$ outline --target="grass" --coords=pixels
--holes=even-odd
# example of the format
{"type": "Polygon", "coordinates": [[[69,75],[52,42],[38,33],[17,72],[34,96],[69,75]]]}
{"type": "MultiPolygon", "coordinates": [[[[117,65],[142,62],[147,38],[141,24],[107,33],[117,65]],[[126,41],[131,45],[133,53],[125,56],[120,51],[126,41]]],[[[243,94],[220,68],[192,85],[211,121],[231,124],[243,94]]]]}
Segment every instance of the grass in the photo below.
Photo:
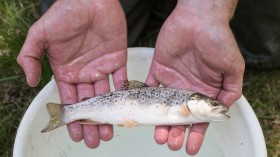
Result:
{"type": "Polygon", "coordinates": [[[243,93],[252,106],[259,120],[263,130],[266,141],[267,148],[269,157],[280,157],[280,70],[266,70],[266,71],[254,69],[247,68],[244,79],[243,93]]]}
{"type": "MultiPolygon", "coordinates": [[[[43,62],[43,74],[41,82],[37,88],[31,88],[26,85],[24,74],[16,62],[16,57],[23,43],[28,29],[35,20],[39,18],[37,2],[36,0],[1,0],[0,3],[0,127],[0,157],[8,157],[12,156],[12,149],[16,131],[22,117],[28,106],[38,92],[49,80],[51,73],[46,58],[42,60],[43,62]]],[[[254,109],[263,129],[266,141],[269,157],[280,157],[280,70],[260,70],[249,68],[247,66],[244,80],[243,93],[254,109]]],[[[154,45],[154,40],[147,41],[148,45],[154,45]]]]}
{"type": "Polygon", "coordinates": [[[46,59],[43,60],[43,65],[44,75],[41,82],[37,88],[31,88],[27,86],[24,75],[21,69],[16,62],[17,53],[18,54],[25,39],[26,34],[28,29],[33,22],[39,17],[37,9],[37,1],[33,0],[25,1],[27,0],[15,0],[11,1],[7,0],[1,0],[0,3],[0,127],[0,157],[8,157],[12,156],[12,149],[15,136],[18,126],[22,117],[28,106],[38,92],[46,83],[50,77],[51,73],[47,63],[46,59]]]}

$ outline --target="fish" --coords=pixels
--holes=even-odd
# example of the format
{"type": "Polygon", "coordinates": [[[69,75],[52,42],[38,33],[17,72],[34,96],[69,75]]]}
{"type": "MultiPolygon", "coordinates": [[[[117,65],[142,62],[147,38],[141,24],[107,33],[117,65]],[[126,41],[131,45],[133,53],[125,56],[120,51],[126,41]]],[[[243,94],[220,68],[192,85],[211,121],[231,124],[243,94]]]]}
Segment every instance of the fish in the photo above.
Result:
{"type": "Polygon", "coordinates": [[[41,132],[44,133],[75,121],[80,121],[81,124],[89,124],[93,125],[106,124],[110,124],[120,126],[127,128],[133,128],[139,125],[168,126],[193,124],[197,123],[225,121],[231,117],[225,114],[228,112],[229,108],[220,102],[212,98],[197,92],[181,89],[161,87],[150,87],[139,81],[125,81],[122,85],[121,90],[115,91],[94,97],[78,103],[67,105],[63,105],[55,103],[46,103],[47,110],[50,116],[50,120],[46,126],[41,132]]]}

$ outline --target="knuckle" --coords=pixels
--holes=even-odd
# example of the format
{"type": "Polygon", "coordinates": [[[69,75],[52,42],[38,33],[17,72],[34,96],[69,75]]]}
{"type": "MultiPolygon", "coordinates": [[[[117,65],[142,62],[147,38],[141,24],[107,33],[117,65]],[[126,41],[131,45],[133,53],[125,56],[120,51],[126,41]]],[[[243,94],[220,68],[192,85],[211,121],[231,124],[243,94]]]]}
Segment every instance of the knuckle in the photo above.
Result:
{"type": "Polygon", "coordinates": [[[22,62],[22,56],[23,55],[19,54],[16,59],[18,64],[20,64],[21,66],[22,62]]]}

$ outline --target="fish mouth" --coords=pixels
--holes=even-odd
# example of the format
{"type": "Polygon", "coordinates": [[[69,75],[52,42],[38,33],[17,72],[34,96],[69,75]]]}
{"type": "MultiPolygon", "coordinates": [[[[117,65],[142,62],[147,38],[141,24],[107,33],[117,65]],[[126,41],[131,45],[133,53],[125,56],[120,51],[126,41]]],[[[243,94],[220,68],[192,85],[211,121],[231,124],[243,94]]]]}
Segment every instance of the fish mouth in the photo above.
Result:
{"type": "Polygon", "coordinates": [[[230,118],[230,116],[225,114],[229,111],[229,108],[224,106],[216,108],[215,108],[211,111],[215,111],[214,112],[222,115],[226,117],[226,118],[230,118]]]}
{"type": "Polygon", "coordinates": [[[227,107],[223,107],[220,111],[221,114],[224,115],[225,119],[229,119],[230,117],[231,116],[225,114],[229,111],[229,108],[227,107]]]}
{"type": "Polygon", "coordinates": [[[220,112],[220,113],[225,114],[229,111],[229,108],[225,107],[221,109],[220,112]]]}
{"type": "Polygon", "coordinates": [[[229,111],[229,108],[224,106],[219,106],[221,107],[216,107],[212,109],[213,112],[225,114],[226,113],[229,111]]]}

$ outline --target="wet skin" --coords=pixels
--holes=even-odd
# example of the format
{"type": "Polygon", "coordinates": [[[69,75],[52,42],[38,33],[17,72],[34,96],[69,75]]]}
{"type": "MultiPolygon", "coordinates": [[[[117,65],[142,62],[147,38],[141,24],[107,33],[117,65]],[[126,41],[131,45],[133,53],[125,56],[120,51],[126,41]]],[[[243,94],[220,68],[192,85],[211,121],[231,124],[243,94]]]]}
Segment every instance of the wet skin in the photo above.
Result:
{"type": "MultiPolygon", "coordinates": [[[[156,86],[161,85],[174,88],[183,88],[188,89],[202,93],[218,100],[228,106],[232,105],[241,95],[242,91],[242,81],[244,70],[244,62],[233,35],[229,26],[229,21],[232,15],[234,6],[230,5],[230,1],[215,1],[222,3],[220,9],[217,5],[213,10],[214,1],[205,2],[202,0],[198,1],[188,0],[190,1],[179,0],[177,6],[161,28],[156,44],[154,57],[146,83],[151,86],[156,86]],[[219,11],[225,11],[221,15],[219,11]]],[[[177,126],[173,127],[165,126],[156,127],[154,139],[159,144],[163,144],[167,143],[168,147],[173,150],[178,150],[182,147],[187,126],[177,126]]],[[[204,123],[201,124],[195,124],[191,126],[186,145],[186,150],[188,154],[193,155],[197,153],[201,147],[208,124],[204,123]]]]}
{"type": "MultiPolygon", "coordinates": [[[[27,77],[27,81],[30,86],[34,86],[39,82],[41,72],[39,59],[42,55],[42,50],[45,50],[50,62],[51,67],[58,87],[62,104],[71,104],[99,94],[105,93],[110,91],[108,78],[109,74],[113,74],[114,86],[119,89],[123,80],[127,80],[126,68],[127,44],[125,15],[118,1],[94,1],[84,0],[80,1],[72,0],[62,0],[56,2],[37,22],[33,24],[28,33],[26,40],[18,57],[18,62],[23,68],[27,77]]],[[[88,125],[81,125],[78,121],[68,125],[69,134],[74,141],[81,141],[83,138],[85,143],[89,148],[96,148],[100,143],[100,139],[106,141],[110,140],[113,136],[113,128],[109,125],[92,126],[88,125]]]]}
{"type": "MultiPolygon", "coordinates": [[[[105,0],[101,1],[91,0],[60,0],[55,3],[29,30],[26,40],[18,57],[18,63],[23,67],[29,86],[36,86],[40,79],[41,70],[40,65],[40,59],[44,49],[49,59],[52,70],[57,83],[62,104],[70,104],[110,91],[108,77],[112,73],[116,89],[120,88],[122,82],[127,79],[126,67],[127,53],[127,37],[125,16],[118,0],[105,0]]],[[[233,13],[235,6],[233,0],[178,0],[177,6],[165,23],[161,30],[156,43],[155,52],[150,70],[146,82],[149,86],[157,86],[161,84],[168,87],[190,89],[215,98],[229,106],[241,96],[242,78],[244,70],[244,62],[233,36],[229,26],[229,20],[233,13]]],[[[97,126],[81,125],[78,121],[68,125],[69,134],[74,141],[80,141],[84,139],[85,144],[90,148],[96,148],[100,144],[100,140],[107,141],[113,137],[113,128],[109,125],[101,125],[97,126]]],[[[170,149],[177,150],[182,147],[185,134],[186,126],[163,126],[156,128],[155,139],[158,144],[167,143],[170,149]]],[[[201,146],[208,124],[197,124],[192,126],[188,135],[186,147],[187,153],[193,155],[197,153],[201,146]]]]}

